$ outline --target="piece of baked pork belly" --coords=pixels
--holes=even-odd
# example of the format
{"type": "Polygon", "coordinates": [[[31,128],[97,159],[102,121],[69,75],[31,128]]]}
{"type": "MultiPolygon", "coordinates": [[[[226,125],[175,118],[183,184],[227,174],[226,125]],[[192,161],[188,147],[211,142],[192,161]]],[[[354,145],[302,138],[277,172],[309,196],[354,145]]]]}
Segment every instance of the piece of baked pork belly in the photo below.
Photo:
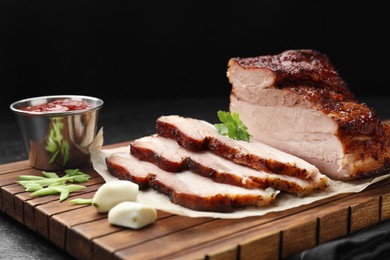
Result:
{"type": "Polygon", "coordinates": [[[314,50],[289,50],[276,55],[243,58],[239,57],[229,59],[227,75],[232,87],[230,98],[230,111],[239,113],[241,119],[246,125],[250,133],[254,139],[299,157],[317,166],[321,172],[334,179],[349,180],[364,176],[381,173],[389,169],[390,165],[390,128],[379,119],[372,108],[358,101],[350,91],[347,84],[338,73],[326,55],[314,50]]]}
{"type": "Polygon", "coordinates": [[[232,212],[238,209],[251,206],[256,207],[266,206],[273,203],[279,191],[272,188],[260,189],[248,189],[215,182],[209,178],[204,177],[189,171],[183,171],[179,173],[174,173],[163,170],[151,163],[145,161],[141,161],[134,157],[129,153],[114,153],[106,158],[107,167],[109,172],[120,179],[129,180],[138,184],[142,190],[152,188],[161,193],[167,195],[171,202],[193,210],[203,211],[224,212],[232,212]]]}
{"type": "Polygon", "coordinates": [[[130,144],[130,153],[140,160],[153,163],[161,169],[179,174],[183,171],[188,170],[217,182],[250,189],[265,189],[271,187],[277,190],[281,190],[299,196],[310,194],[315,190],[323,190],[327,188],[329,184],[328,179],[325,175],[319,174],[315,174],[310,178],[306,179],[302,179],[290,176],[257,170],[236,163],[223,157],[219,156],[208,150],[197,152],[191,151],[179,145],[175,140],[157,135],[151,135],[134,140],[130,144]]]}
{"type": "Polygon", "coordinates": [[[187,149],[194,151],[203,151],[208,150],[218,155],[234,162],[240,164],[259,170],[295,177],[302,179],[317,179],[326,177],[320,173],[318,168],[302,159],[253,139],[248,142],[240,140],[234,140],[224,135],[219,134],[214,125],[206,121],[192,118],[175,115],[161,116],[156,120],[156,132],[161,136],[176,140],[179,144],[187,149]]]}

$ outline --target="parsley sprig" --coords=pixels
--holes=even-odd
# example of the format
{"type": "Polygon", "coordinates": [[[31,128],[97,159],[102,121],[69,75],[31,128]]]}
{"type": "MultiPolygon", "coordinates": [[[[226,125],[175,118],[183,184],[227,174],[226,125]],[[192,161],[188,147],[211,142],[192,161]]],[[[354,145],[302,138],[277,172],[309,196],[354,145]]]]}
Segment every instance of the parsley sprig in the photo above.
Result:
{"type": "Polygon", "coordinates": [[[239,115],[237,112],[233,112],[232,114],[228,112],[219,110],[217,114],[219,119],[222,123],[216,124],[214,125],[219,133],[223,135],[227,135],[230,138],[236,140],[241,140],[249,142],[249,140],[251,136],[247,130],[249,130],[248,129],[241,120],[240,121],[239,115]]]}
{"type": "Polygon", "coordinates": [[[32,196],[43,196],[56,194],[60,193],[60,200],[61,202],[67,199],[70,193],[74,192],[78,190],[86,188],[85,186],[74,184],[68,184],[69,182],[74,183],[74,182],[78,183],[87,182],[91,177],[91,176],[82,172],[77,169],[70,169],[65,171],[65,175],[62,177],[58,176],[55,172],[50,172],[42,171],[42,176],[26,175],[20,175],[17,183],[21,184],[25,189],[25,191],[30,192],[32,196]]]}

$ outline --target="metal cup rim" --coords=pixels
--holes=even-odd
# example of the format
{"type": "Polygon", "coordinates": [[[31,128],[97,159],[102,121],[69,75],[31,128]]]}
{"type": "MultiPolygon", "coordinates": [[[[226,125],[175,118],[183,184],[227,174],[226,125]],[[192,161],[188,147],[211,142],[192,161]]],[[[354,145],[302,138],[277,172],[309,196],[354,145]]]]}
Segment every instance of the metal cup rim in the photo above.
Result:
{"type": "Polygon", "coordinates": [[[81,114],[89,111],[93,111],[101,108],[104,103],[102,99],[96,97],[83,95],[48,95],[44,96],[37,96],[19,100],[11,103],[10,108],[12,111],[18,114],[32,116],[64,116],[77,114],[81,114]],[[22,103],[30,102],[36,100],[41,100],[39,99],[46,100],[42,103],[48,102],[47,100],[56,99],[59,98],[66,98],[84,100],[89,101],[93,101],[93,107],[85,109],[78,110],[64,111],[59,112],[53,111],[43,112],[25,111],[27,110],[18,109],[17,106],[22,103]]]}

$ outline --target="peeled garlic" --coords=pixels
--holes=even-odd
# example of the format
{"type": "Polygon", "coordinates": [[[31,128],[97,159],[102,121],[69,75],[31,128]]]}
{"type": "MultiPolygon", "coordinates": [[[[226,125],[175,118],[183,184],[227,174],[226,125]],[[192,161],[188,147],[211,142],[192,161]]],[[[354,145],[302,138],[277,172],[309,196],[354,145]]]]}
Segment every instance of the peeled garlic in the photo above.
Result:
{"type": "Polygon", "coordinates": [[[139,188],[139,186],[131,181],[123,180],[115,180],[108,182],[104,183],[96,192],[92,200],[92,204],[100,214],[101,213],[107,212],[116,205],[122,202],[129,201],[136,201],[139,188]]]}
{"type": "Polygon", "coordinates": [[[157,214],[156,209],[150,207],[141,203],[135,202],[122,202],[117,205],[110,210],[108,214],[108,220],[111,224],[129,228],[138,229],[143,227],[154,222],[157,218],[157,214]]]}

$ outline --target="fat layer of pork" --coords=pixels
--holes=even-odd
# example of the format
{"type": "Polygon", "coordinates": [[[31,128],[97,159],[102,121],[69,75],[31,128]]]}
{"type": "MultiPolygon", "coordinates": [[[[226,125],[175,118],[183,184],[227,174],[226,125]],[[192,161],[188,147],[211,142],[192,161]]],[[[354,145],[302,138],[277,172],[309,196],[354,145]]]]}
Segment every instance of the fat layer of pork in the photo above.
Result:
{"type": "Polygon", "coordinates": [[[201,211],[226,212],[231,212],[239,208],[251,206],[257,207],[269,205],[275,200],[278,192],[272,188],[262,189],[249,189],[218,183],[189,171],[185,171],[178,173],[172,173],[163,170],[151,163],[144,161],[140,161],[129,153],[115,153],[106,158],[106,162],[109,172],[120,179],[130,180],[140,185],[141,189],[153,188],[162,193],[168,196],[170,200],[174,203],[190,209],[201,211]]]}
{"type": "Polygon", "coordinates": [[[315,178],[320,173],[318,168],[302,159],[255,140],[246,141],[234,140],[218,133],[214,126],[206,121],[192,118],[183,117],[176,115],[162,116],[157,119],[156,123],[157,133],[162,136],[174,139],[185,148],[196,151],[209,150],[236,163],[244,165],[258,170],[291,176],[303,179],[315,178]]]}
{"type": "Polygon", "coordinates": [[[257,170],[235,163],[220,156],[216,155],[209,151],[193,152],[182,147],[174,140],[156,135],[151,135],[137,139],[131,142],[131,154],[139,159],[150,162],[167,171],[178,172],[188,169],[205,177],[210,178],[217,182],[253,189],[258,188],[265,188],[272,187],[276,189],[281,190],[300,196],[306,195],[310,193],[314,190],[321,190],[326,188],[329,184],[329,179],[324,175],[318,174],[315,178],[306,180],[294,177],[257,170]]]}
{"type": "Polygon", "coordinates": [[[232,87],[230,98],[230,111],[239,113],[240,117],[247,126],[254,139],[299,157],[317,166],[321,172],[335,179],[347,180],[382,172],[390,168],[390,128],[379,120],[372,109],[365,104],[358,102],[350,91],[346,83],[339,75],[326,55],[313,50],[291,50],[280,54],[245,58],[231,58],[228,64],[228,77],[232,87]]]}

